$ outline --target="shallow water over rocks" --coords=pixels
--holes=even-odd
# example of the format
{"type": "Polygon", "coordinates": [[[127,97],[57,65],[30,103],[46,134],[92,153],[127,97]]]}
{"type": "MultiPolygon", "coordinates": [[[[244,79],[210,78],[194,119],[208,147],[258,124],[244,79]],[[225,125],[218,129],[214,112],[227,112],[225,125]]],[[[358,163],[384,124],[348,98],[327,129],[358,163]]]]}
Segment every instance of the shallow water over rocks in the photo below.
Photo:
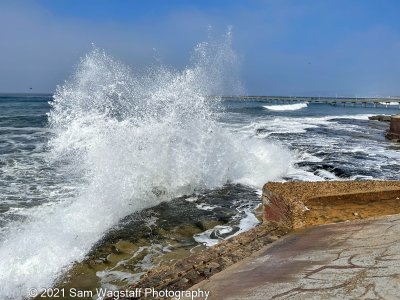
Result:
{"type": "Polygon", "coordinates": [[[155,266],[171,264],[182,258],[193,254],[205,249],[207,245],[212,245],[228,238],[254,226],[254,223],[249,223],[247,228],[243,219],[249,216],[261,218],[261,212],[258,208],[261,202],[259,193],[248,187],[236,184],[228,184],[221,188],[207,191],[200,191],[196,194],[183,196],[168,202],[164,202],[154,207],[126,216],[117,226],[113,228],[96,244],[83,262],[77,264],[58,282],[57,287],[74,288],[94,291],[96,287],[102,287],[110,289],[116,289],[138,281],[144,273],[155,266]],[[196,239],[196,235],[203,238],[196,239]],[[208,235],[203,234],[208,231],[208,235]]]}

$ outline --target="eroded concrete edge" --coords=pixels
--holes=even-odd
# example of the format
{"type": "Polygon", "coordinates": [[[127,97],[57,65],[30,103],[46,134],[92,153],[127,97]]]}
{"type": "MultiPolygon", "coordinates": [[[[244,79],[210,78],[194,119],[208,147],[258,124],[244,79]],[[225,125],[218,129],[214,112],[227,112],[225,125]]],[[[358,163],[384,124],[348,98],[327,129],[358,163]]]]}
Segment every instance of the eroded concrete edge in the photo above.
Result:
{"type": "MultiPolygon", "coordinates": [[[[368,207],[369,201],[376,201],[395,198],[400,195],[400,181],[365,181],[361,182],[347,181],[330,181],[326,182],[287,182],[283,183],[271,182],[264,185],[262,194],[263,210],[263,218],[264,222],[273,221],[284,225],[292,229],[298,229],[307,226],[306,217],[307,212],[310,210],[309,206],[318,202],[323,203],[332,203],[333,206],[339,206],[348,201],[355,201],[368,207]]],[[[329,218],[326,222],[329,223],[329,218]]]]}

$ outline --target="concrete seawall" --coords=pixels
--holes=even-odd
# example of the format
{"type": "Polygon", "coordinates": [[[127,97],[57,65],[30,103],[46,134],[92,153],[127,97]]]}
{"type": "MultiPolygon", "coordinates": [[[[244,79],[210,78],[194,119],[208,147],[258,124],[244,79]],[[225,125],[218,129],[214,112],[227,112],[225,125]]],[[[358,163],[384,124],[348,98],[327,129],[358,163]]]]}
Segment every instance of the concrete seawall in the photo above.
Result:
{"type": "Polygon", "coordinates": [[[391,117],[390,128],[386,138],[388,138],[392,140],[400,141],[400,115],[396,115],[391,117]]]}
{"type": "Polygon", "coordinates": [[[400,181],[365,181],[361,182],[341,181],[331,181],[327,182],[294,182],[280,183],[272,182],[264,185],[262,198],[264,209],[263,217],[264,221],[273,221],[281,223],[290,228],[295,229],[313,225],[332,223],[400,213],[400,181]]]}

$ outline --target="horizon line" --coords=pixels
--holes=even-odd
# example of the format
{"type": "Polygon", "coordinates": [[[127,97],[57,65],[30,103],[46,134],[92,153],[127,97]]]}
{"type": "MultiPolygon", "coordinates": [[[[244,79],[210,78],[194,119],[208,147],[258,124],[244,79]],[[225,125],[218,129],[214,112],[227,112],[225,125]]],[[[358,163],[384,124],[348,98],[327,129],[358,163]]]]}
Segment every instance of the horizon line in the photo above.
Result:
{"type": "MultiPolygon", "coordinates": [[[[243,95],[210,95],[206,97],[236,98],[245,98],[243,99],[250,98],[290,98],[308,98],[316,100],[317,99],[327,99],[327,98],[331,99],[335,98],[340,99],[393,99],[400,100],[400,96],[355,96],[320,96],[310,95],[306,96],[280,95],[243,95]]],[[[0,96],[13,95],[31,95],[36,96],[43,95],[50,96],[56,94],[53,92],[0,92],[0,96]]]]}

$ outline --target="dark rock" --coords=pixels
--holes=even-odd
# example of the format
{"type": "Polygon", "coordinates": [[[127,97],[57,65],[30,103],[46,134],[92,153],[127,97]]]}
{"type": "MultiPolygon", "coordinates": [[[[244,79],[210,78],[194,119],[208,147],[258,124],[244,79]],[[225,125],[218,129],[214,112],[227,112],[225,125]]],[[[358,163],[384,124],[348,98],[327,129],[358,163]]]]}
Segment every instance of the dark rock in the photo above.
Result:
{"type": "Polygon", "coordinates": [[[121,254],[122,252],[114,245],[112,245],[111,248],[111,252],[114,254],[121,254]]]}
{"type": "Polygon", "coordinates": [[[193,224],[196,225],[200,230],[205,231],[206,229],[206,228],[202,221],[197,221],[193,224]]]}
{"type": "Polygon", "coordinates": [[[385,122],[390,122],[391,120],[391,116],[385,115],[377,115],[369,117],[369,120],[375,120],[385,122]]]}

